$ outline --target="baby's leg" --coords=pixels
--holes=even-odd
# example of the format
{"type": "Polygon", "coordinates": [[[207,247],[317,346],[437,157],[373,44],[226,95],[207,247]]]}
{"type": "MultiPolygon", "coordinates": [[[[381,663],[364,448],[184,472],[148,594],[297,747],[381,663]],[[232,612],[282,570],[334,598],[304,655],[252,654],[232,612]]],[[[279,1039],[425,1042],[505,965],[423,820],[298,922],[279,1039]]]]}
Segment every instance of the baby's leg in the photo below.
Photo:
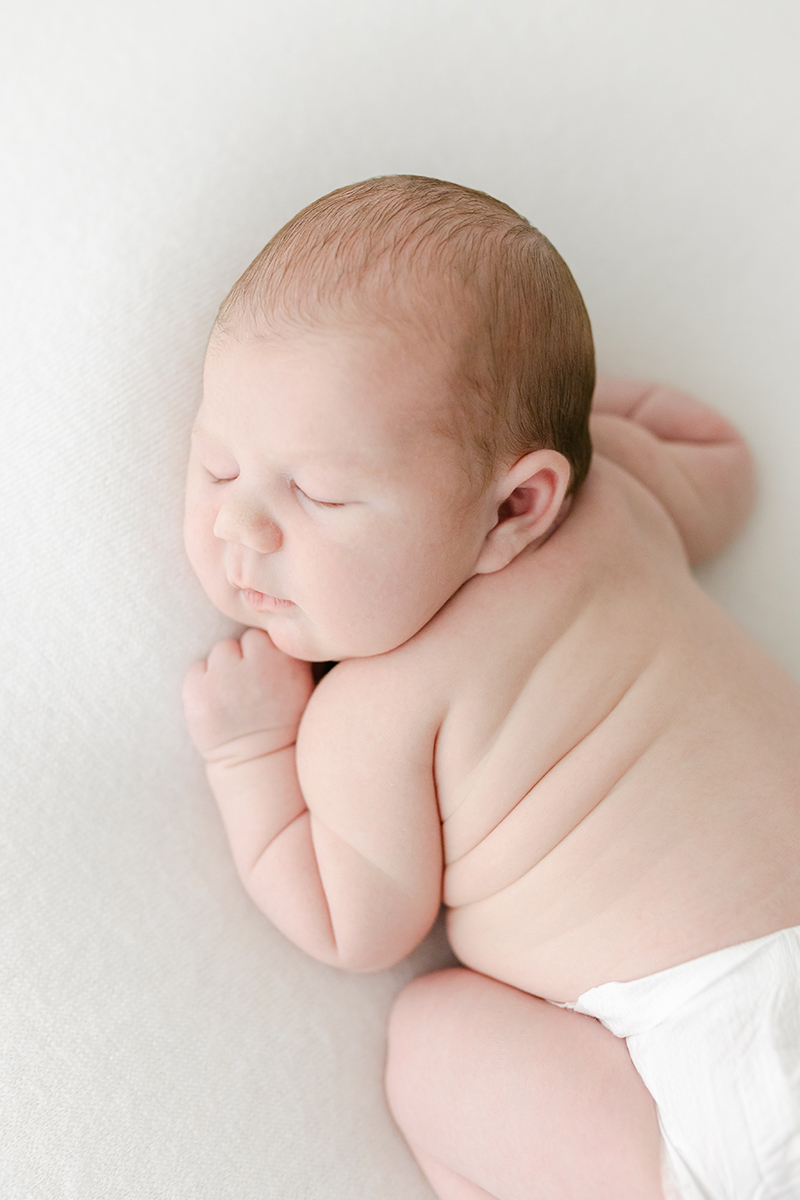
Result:
{"type": "Polygon", "coordinates": [[[594,1021],[465,969],[450,969],[414,980],[399,997],[391,1018],[387,1083],[389,1106],[440,1200],[660,1200],[660,1140],[654,1104],[631,1062],[625,1044],[594,1021]]]}

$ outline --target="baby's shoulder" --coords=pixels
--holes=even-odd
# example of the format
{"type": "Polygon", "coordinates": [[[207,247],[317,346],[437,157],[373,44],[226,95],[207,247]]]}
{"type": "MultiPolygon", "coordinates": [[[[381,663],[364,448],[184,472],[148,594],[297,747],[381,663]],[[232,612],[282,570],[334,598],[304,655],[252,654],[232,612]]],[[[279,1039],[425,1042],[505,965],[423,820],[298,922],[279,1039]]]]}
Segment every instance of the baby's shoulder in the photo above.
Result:
{"type": "Polygon", "coordinates": [[[400,738],[409,748],[414,742],[434,737],[448,704],[446,673],[434,647],[418,644],[418,634],[398,648],[376,656],[347,659],[335,665],[318,683],[310,699],[303,717],[304,740],[311,736],[316,737],[324,730],[327,739],[334,743],[362,739],[361,750],[362,754],[377,753],[400,738]]]}

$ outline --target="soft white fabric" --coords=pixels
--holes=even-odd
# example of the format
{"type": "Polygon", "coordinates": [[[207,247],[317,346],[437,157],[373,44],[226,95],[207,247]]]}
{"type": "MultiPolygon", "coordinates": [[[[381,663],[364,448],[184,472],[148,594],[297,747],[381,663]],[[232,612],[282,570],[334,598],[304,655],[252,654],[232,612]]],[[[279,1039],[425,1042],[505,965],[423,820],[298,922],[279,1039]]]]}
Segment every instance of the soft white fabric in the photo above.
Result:
{"type": "Polygon", "coordinates": [[[710,588],[800,676],[800,491],[796,348],[800,273],[797,50],[800,8],[789,0],[401,0],[33,0],[4,6],[0,50],[3,125],[0,336],[0,545],[2,549],[2,979],[0,983],[0,1197],[20,1200],[424,1200],[430,1193],[390,1121],[380,1090],[386,1011],[403,979],[447,957],[440,936],[400,968],[372,977],[345,976],[311,961],[277,935],[241,893],[201,769],[184,729],[178,693],[185,668],[230,627],[208,606],[183,557],[180,534],[182,478],[206,335],[219,299],[269,236],[299,207],[333,187],[380,172],[419,171],[485,188],[527,213],[563,251],[587,297],[603,369],[660,378],[695,390],[741,423],[756,447],[764,482],[759,511],[737,547],[703,575],[710,588]]]}
{"type": "Polygon", "coordinates": [[[574,1011],[595,1017],[615,1035],[625,1039],[633,1062],[656,1102],[664,1147],[666,1190],[680,1200],[796,1200],[800,1186],[800,926],[718,951],[632,982],[603,984],[580,995],[574,1011]]]}

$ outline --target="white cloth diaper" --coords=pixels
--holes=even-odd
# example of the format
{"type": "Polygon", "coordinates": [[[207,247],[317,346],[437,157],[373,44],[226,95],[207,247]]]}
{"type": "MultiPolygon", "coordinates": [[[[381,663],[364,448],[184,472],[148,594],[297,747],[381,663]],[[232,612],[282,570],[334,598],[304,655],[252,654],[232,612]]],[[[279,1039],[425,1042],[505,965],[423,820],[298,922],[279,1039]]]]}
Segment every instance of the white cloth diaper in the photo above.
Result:
{"type": "Polygon", "coordinates": [[[798,1200],[800,1196],[800,926],[721,950],[632,982],[603,984],[582,994],[573,1007],[577,1012],[593,1016],[617,1036],[625,1038],[633,1062],[656,1102],[663,1139],[665,1196],[679,1200],[798,1200]]]}

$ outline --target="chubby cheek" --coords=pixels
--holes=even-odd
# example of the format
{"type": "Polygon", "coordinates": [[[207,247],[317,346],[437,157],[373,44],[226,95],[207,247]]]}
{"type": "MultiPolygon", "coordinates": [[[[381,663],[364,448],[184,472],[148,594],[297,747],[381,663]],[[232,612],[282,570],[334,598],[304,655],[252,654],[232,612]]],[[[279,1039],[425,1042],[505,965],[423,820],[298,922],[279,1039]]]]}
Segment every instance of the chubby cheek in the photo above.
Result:
{"type": "Polygon", "coordinates": [[[429,573],[419,574],[401,552],[397,555],[359,556],[332,565],[313,611],[309,613],[316,628],[327,635],[325,639],[329,646],[323,658],[362,657],[385,653],[397,647],[418,631],[447,597],[443,596],[432,602],[429,592],[431,585],[429,573]]]}

